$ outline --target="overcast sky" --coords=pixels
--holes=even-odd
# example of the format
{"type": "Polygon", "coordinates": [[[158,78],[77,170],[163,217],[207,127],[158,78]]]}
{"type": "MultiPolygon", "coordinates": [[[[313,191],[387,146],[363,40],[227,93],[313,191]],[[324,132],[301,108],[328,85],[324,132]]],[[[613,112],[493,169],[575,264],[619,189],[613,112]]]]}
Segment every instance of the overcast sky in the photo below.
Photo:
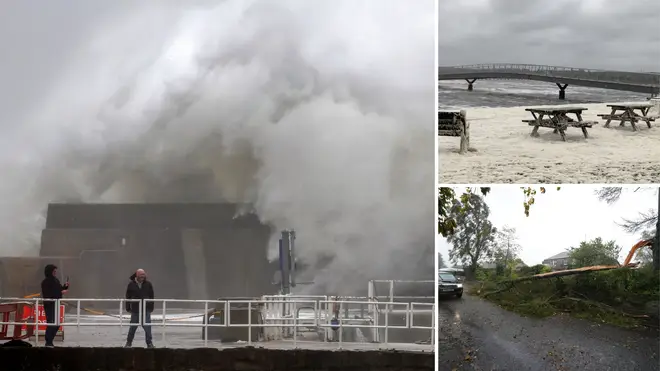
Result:
{"type": "Polygon", "coordinates": [[[490,63],[522,63],[640,71],[660,71],[660,0],[639,0],[624,2],[613,0],[468,0],[455,1],[439,0],[439,66],[448,65],[490,63]]]}
{"type": "Polygon", "coordinates": [[[46,92],[45,88],[57,75],[71,57],[79,43],[87,39],[95,24],[100,20],[122,7],[111,1],[67,0],[51,1],[29,0],[3,0],[0,15],[0,43],[1,47],[0,70],[0,121],[14,121],[22,110],[36,100],[40,100],[46,92]]]}
{"type": "MultiPolygon", "coordinates": [[[[628,253],[633,244],[640,240],[640,236],[627,234],[616,224],[623,218],[635,218],[638,213],[652,209],[657,210],[657,194],[654,189],[643,188],[635,192],[635,188],[626,189],[618,202],[612,205],[599,201],[594,193],[595,187],[586,185],[563,186],[558,192],[555,187],[548,187],[548,193],[537,196],[529,217],[525,217],[523,210],[524,197],[519,186],[494,186],[486,198],[491,214],[490,219],[497,228],[506,225],[516,228],[522,250],[521,257],[527,265],[539,264],[544,259],[571,247],[577,247],[582,240],[600,237],[607,241],[614,240],[622,247],[622,256],[628,253]]],[[[438,236],[436,246],[447,264],[450,246],[442,236],[438,236]]],[[[463,188],[456,191],[462,192],[463,188]]]]}

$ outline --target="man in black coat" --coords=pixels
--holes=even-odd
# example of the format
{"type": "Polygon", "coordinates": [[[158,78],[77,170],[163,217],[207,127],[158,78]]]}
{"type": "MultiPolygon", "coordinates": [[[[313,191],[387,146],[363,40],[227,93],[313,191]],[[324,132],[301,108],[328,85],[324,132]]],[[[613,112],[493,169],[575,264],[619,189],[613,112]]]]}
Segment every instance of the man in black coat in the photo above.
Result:
{"type": "Polygon", "coordinates": [[[154,308],[154,303],[150,301],[145,303],[144,299],[154,299],[154,294],[153,285],[146,278],[146,274],[143,269],[139,269],[128,279],[130,280],[126,290],[126,299],[140,299],[140,301],[126,301],[126,311],[131,313],[130,326],[125,347],[131,347],[136,332],[140,321],[140,305],[142,308],[142,314],[144,319],[143,328],[145,332],[145,338],[148,349],[154,347],[152,340],[151,321],[151,314],[154,308]]]}
{"type": "MultiPolygon", "coordinates": [[[[66,293],[69,287],[69,281],[62,285],[56,276],[57,274],[57,266],[51,264],[47,264],[44,270],[45,278],[41,283],[42,299],[61,299],[62,295],[66,293]]],[[[46,317],[47,323],[53,324],[56,323],[56,300],[45,300],[43,303],[44,310],[46,317]]],[[[45,346],[54,347],[53,341],[59,328],[59,325],[48,325],[45,334],[45,346]]]]}

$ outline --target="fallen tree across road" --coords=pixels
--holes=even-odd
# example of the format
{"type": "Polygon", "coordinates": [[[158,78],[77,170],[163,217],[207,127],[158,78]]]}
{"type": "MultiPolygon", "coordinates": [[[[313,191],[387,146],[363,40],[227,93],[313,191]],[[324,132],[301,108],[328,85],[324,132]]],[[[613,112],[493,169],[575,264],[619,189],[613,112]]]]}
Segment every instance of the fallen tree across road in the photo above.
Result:
{"type": "Polygon", "coordinates": [[[623,268],[630,268],[631,266],[626,267],[616,266],[606,266],[594,266],[551,272],[538,274],[530,276],[522,277],[510,280],[505,280],[498,283],[501,285],[505,285],[506,287],[495,291],[484,293],[482,296],[486,297],[490,295],[502,292],[511,289],[516,283],[535,280],[567,276],[579,274],[592,273],[590,272],[609,270],[623,268]]]}
{"type": "Polygon", "coordinates": [[[601,323],[608,323],[623,327],[643,327],[658,328],[660,321],[659,317],[660,307],[657,298],[660,294],[660,276],[654,273],[650,267],[643,267],[639,269],[617,266],[593,266],[569,270],[546,273],[500,281],[483,281],[480,288],[471,292],[496,303],[505,308],[521,314],[540,317],[545,317],[560,313],[569,313],[576,317],[588,319],[601,323]]]}

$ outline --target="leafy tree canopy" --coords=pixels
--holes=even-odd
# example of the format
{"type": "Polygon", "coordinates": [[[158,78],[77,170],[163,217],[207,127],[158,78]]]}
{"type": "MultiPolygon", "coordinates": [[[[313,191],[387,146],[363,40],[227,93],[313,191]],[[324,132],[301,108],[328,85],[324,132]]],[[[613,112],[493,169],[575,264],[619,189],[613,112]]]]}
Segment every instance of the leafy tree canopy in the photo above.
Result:
{"type": "Polygon", "coordinates": [[[490,192],[490,187],[474,188],[466,188],[464,192],[457,198],[454,189],[447,187],[439,187],[438,210],[439,215],[438,220],[438,232],[445,237],[453,234],[456,228],[456,221],[450,214],[450,212],[454,206],[454,201],[459,200],[462,208],[460,209],[454,210],[455,212],[464,211],[470,204],[471,195],[478,193],[480,193],[485,196],[490,192]]]}
{"type": "Polygon", "coordinates": [[[518,256],[522,248],[518,241],[515,228],[505,226],[496,231],[495,242],[493,249],[491,262],[498,264],[506,264],[518,260],[518,256]]]}
{"type": "Polygon", "coordinates": [[[489,219],[489,209],[482,196],[475,193],[470,193],[465,197],[461,197],[461,200],[455,199],[451,208],[448,217],[456,221],[456,227],[452,234],[447,236],[447,240],[452,246],[449,255],[451,261],[455,264],[460,263],[464,266],[469,266],[472,273],[476,268],[479,261],[491,257],[495,239],[496,230],[489,219]]]}
{"type": "Polygon", "coordinates": [[[582,241],[578,248],[572,247],[570,252],[571,266],[576,267],[581,267],[597,265],[615,265],[619,264],[618,259],[622,248],[613,241],[605,242],[599,237],[589,241],[582,241]]]}

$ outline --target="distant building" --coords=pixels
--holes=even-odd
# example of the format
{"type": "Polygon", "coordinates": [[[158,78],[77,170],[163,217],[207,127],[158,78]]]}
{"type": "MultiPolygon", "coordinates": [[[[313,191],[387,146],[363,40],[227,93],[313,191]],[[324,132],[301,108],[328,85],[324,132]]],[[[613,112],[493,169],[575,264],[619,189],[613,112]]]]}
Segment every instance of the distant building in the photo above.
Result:
{"type": "Polygon", "coordinates": [[[566,250],[566,251],[560,253],[552,256],[543,260],[542,264],[546,265],[552,268],[552,270],[563,270],[568,269],[570,261],[570,251],[566,250]]]}

